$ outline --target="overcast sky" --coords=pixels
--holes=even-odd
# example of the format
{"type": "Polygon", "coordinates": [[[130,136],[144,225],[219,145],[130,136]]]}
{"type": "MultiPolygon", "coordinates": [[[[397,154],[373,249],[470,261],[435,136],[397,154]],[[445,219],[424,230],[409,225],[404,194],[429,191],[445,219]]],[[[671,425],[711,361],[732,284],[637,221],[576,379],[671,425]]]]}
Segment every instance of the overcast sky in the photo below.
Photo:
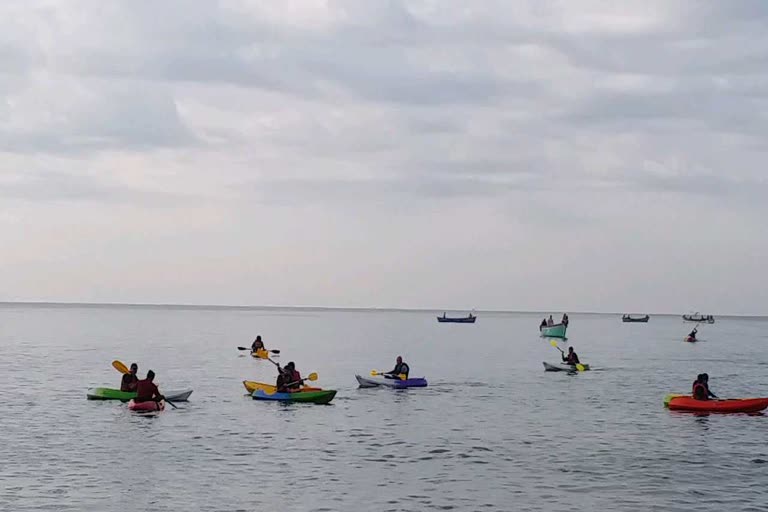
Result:
{"type": "Polygon", "coordinates": [[[515,1],[193,1],[69,2],[24,0],[0,4],[0,300],[405,307],[644,312],[768,313],[768,173],[768,3],[763,1],[683,2],[515,1]]]}

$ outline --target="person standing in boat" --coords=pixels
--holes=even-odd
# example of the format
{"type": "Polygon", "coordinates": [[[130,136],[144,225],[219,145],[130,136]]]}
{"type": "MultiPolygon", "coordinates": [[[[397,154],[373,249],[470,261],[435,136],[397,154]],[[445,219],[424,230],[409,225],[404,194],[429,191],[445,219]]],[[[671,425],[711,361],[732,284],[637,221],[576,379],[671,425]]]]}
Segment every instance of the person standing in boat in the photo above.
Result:
{"type": "Polygon", "coordinates": [[[166,398],[160,393],[158,388],[153,381],[156,374],[150,369],[145,380],[139,380],[136,387],[137,396],[133,401],[137,403],[152,401],[158,402],[166,398]]]}
{"type": "Polygon", "coordinates": [[[548,319],[544,318],[541,323],[540,326],[540,330],[544,329],[543,328],[548,326],[547,320],[548,319]]]}
{"type": "Polygon", "coordinates": [[[550,315],[547,321],[547,326],[552,326],[554,325],[554,321],[553,320],[552,315],[550,315]]]}
{"type": "Polygon", "coordinates": [[[561,323],[566,327],[568,326],[569,320],[567,313],[564,313],[562,319],[561,323]]]}
{"type": "Polygon", "coordinates": [[[121,381],[121,385],[120,390],[127,392],[132,392],[136,391],[139,380],[137,376],[138,367],[137,363],[133,363],[130,365],[130,369],[129,373],[124,374],[121,381]]]}
{"type": "Polygon", "coordinates": [[[404,362],[401,356],[398,356],[396,360],[396,365],[392,371],[384,373],[385,378],[399,378],[400,375],[405,375],[405,379],[407,379],[409,374],[409,368],[408,364],[404,362]]]}
{"type": "Polygon", "coordinates": [[[568,347],[568,355],[562,354],[562,359],[566,364],[573,365],[580,364],[580,362],[577,354],[574,352],[573,347],[568,347]]]}

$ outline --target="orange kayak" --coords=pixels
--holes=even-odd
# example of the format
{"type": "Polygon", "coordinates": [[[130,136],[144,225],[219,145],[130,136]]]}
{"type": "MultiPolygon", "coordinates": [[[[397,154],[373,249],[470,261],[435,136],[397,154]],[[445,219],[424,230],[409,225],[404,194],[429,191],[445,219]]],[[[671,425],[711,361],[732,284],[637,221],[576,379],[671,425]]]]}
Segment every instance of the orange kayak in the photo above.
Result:
{"type": "Polygon", "coordinates": [[[668,406],[670,410],[700,412],[727,413],[747,413],[758,412],[768,408],[768,398],[719,399],[713,400],[699,400],[695,399],[690,396],[674,396],[669,399],[668,406]]]}

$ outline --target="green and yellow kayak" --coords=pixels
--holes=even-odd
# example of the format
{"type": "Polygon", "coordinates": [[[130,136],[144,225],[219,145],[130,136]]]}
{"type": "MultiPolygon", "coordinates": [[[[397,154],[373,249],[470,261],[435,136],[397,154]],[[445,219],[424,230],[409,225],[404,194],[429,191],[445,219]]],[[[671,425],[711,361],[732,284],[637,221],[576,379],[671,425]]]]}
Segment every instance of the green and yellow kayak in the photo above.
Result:
{"type": "Polygon", "coordinates": [[[252,399],[257,400],[305,403],[328,404],[336,396],[336,390],[301,391],[291,393],[269,392],[262,389],[258,389],[252,393],[252,399]]]}

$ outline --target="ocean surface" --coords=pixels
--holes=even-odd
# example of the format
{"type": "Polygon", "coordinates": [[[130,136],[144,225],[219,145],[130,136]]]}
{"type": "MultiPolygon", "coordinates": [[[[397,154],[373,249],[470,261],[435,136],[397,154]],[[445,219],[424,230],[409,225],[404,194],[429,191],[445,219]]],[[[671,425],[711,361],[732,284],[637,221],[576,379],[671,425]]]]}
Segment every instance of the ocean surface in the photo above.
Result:
{"type": "Polygon", "coordinates": [[[763,415],[694,415],[667,411],[661,403],[666,392],[688,392],[697,373],[709,372],[712,391],[723,397],[768,396],[768,320],[718,317],[716,324],[699,326],[700,344],[682,342],[692,326],[677,316],[653,316],[648,324],[622,324],[619,315],[570,314],[569,343],[594,371],[579,374],[545,373],[541,361],[558,361],[559,353],[537,334],[542,314],[481,313],[475,325],[438,324],[431,312],[273,310],[212,308],[22,305],[0,305],[0,386],[3,409],[0,421],[0,510],[17,511],[387,511],[470,510],[563,511],[765,511],[768,506],[768,417],[763,415]],[[302,374],[319,373],[318,385],[339,390],[331,405],[259,403],[246,396],[241,380],[274,381],[274,365],[243,355],[235,347],[248,344],[260,333],[269,347],[282,350],[280,362],[295,361],[302,374]],[[97,386],[119,387],[120,375],[109,365],[113,359],[140,364],[140,375],[153,368],[161,389],[195,388],[189,402],[155,415],[132,414],[123,403],[86,401],[86,389],[97,386]],[[415,376],[427,376],[430,387],[403,391],[358,389],[354,374],[393,368],[395,356],[403,355],[415,376]]]}

